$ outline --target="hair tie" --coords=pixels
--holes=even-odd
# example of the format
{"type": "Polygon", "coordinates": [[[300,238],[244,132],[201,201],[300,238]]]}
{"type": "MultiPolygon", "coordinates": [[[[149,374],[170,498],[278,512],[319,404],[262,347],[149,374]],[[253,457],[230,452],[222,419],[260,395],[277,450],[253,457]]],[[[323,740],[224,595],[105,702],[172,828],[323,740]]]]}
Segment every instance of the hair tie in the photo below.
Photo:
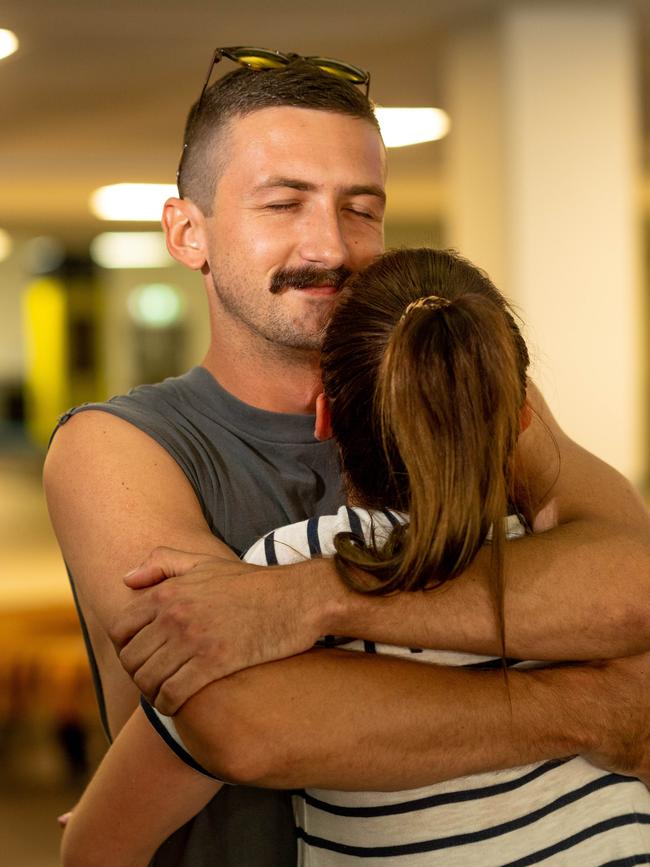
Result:
{"type": "Polygon", "coordinates": [[[399,320],[400,322],[411,312],[416,309],[426,307],[432,310],[435,310],[447,307],[451,305],[452,301],[443,297],[435,295],[429,295],[417,299],[408,304],[399,320]]]}

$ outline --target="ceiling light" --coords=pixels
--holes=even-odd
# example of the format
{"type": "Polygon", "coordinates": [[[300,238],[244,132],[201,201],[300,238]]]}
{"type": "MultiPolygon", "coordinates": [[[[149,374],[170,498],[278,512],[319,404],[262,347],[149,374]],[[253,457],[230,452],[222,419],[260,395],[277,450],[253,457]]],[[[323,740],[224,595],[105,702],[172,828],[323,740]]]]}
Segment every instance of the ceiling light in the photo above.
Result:
{"type": "Polygon", "coordinates": [[[0,60],[5,58],[16,52],[19,45],[18,37],[12,31],[5,29],[0,29],[0,60]]]}
{"type": "Polygon", "coordinates": [[[13,244],[11,237],[4,229],[0,229],[0,262],[4,261],[11,255],[13,244]]]}
{"type": "Polygon", "coordinates": [[[112,185],[101,187],[94,191],[91,197],[90,206],[93,213],[101,219],[108,220],[122,221],[159,222],[161,217],[164,202],[167,198],[178,195],[176,185],[132,183],[120,183],[112,185]]]}
{"type": "Polygon", "coordinates": [[[104,268],[111,269],[142,268],[155,268],[168,267],[174,263],[167,251],[164,236],[161,232],[105,232],[95,237],[90,245],[90,255],[94,262],[104,268]]]}
{"type": "Polygon", "coordinates": [[[379,123],[383,139],[387,148],[405,146],[428,141],[435,141],[441,139],[448,133],[450,126],[450,119],[446,112],[440,109],[429,107],[409,108],[377,107],[375,112],[379,123]]]}

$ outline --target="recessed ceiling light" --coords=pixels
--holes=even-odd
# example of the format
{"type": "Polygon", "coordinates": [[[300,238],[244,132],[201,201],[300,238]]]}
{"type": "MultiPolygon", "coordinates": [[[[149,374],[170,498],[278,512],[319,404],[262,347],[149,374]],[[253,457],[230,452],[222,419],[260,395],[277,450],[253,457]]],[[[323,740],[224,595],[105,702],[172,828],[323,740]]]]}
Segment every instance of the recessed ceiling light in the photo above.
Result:
{"type": "Polygon", "coordinates": [[[19,43],[17,36],[11,30],[5,29],[0,29],[0,60],[5,58],[11,55],[17,51],[19,43]]]}
{"type": "Polygon", "coordinates": [[[173,262],[166,248],[164,235],[160,232],[105,232],[95,237],[90,245],[90,255],[94,262],[104,268],[111,269],[140,268],[158,268],[171,266],[173,262]]]}
{"type": "Polygon", "coordinates": [[[450,128],[450,119],[446,112],[440,109],[431,107],[404,108],[400,107],[377,107],[375,112],[378,120],[385,145],[389,148],[406,146],[423,142],[439,140],[447,134],[450,128]]]}
{"type": "Polygon", "coordinates": [[[90,205],[92,211],[99,219],[121,221],[159,222],[161,218],[163,205],[167,198],[178,195],[176,185],[133,183],[119,183],[98,188],[91,196],[90,205]]]}

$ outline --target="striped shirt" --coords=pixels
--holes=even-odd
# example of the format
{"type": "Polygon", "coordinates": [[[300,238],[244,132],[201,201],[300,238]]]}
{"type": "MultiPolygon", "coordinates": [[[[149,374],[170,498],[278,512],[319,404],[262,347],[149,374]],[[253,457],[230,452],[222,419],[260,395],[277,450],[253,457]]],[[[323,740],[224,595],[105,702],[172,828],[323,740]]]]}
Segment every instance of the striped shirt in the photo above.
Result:
{"type": "MultiPolygon", "coordinates": [[[[355,864],[408,867],[520,867],[537,864],[606,867],[650,864],[650,793],[638,780],[598,769],[579,757],[469,776],[402,792],[356,792],[308,789],[292,793],[301,867],[337,867],[355,864]]],[[[368,541],[373,533],[378,544],[403,517],[387,510],[373,513],[357,508],[342,507],[337,514],[314,518],[275,530],[253,545],[243,559],[260,565],[291,564],[316,556],[333,556],[333,539],[339,532],[351,532],[368,541]]],[[[327,637],[320,642],[359,652],[389,654],[440,665],[483,667],[502,664],[500,659],[470,654],[402,647],[352,639],[327,637]]],[[[201,770],[186,750],[171,720],[144,706],[153,725],[185,761],[201,770]]],[[[507,522],[508,537],[522,536],[524,529],[513,516],[507,522]]],[[[519,668],[536,664],[512,662],[519,668]]]]}

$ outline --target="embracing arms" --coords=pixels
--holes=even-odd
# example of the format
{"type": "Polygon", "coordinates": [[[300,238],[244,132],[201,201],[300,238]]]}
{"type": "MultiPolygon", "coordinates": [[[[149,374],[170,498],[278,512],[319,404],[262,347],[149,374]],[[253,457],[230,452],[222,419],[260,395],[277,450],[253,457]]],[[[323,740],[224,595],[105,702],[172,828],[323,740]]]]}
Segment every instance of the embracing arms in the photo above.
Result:
{"type": "MultiPolygon", "coordinates": [[[[311,561],[297,566],[258,570],[232,565],[222,581],[223,565],[208,559],[159,549],[129,581],[133,587],[145,587],[165,576],[182,575],[148,590],[127,609],[112,635],[122,648],[121,661],[162,712],[172,713],[208,682],[243,668],[306,650],[323,634],[349,635],[400,645],[499,654],[500,650],[483,551],[466,573],[438,590],[370,598],[345,590],[330,561],[311,561]],[[185,662],[181,673],[155,651],[163,638],[185,662]]],[[[538,415],[521,438],[518,475],[523,498],[533,504],[528,516],[537,529],[553,528],[512,542],[507,545],[505,607],[507,654],[514,657],[558,660],[608,658],[642,652],[650,647],[650,517],[637,492],[621,475],[570,440],[559,427],[534,389],[530,394],[538,415]]]]}
{"type": "MultiPolygon", "coordinates": [[[[475,609],[452,585],[442,592],[394,599],[364,599],[344,591],[328,564],[311,563],[289,569],[262,570],[232,561],[223,546],[211,537],[187,480],[164,450],[129,425],[97,412],[93,421],[76,418],[51,456],[46,482],[55,527],[80,589],[84,611],[96,612],[96,634],[107,636],[104,669],[116,720],[127,717],[135,703],[132,690],[127,713],[114,695],[122,695],[119,666],[107,633],[123,644],[122,658],[144,692],[154,698],[163,684],[157,706],[172,711],[208,682],[236,670],[308,649],[323,632],[348,633],[395,643],[445,646],[461,648],[469,633],[465,618],[496,647],[490,602],[486,593],[481,607],[481,576],[467,576],[468,589],[479,599],[475,609]],[[119,577],[160,543],[224,557],[223,561],[204,563],[193,573],[136,594],[123,587],[119,577]],[[72,482],[65,476],[71,457],[75,468],[72,482]],[[449,629],[451,642],[437,640],[449,629]]],[[[251,754],[250,767],[237,767],[246,757],[249,732],[261,743],[277,740],[279,751],[294,749],[305,780],[316,780],[323,769],[343,775],[335,784],[362,787],[361,765],[382,772],[381,789],[408,784],[399,774],[415,762],[429,782],[485,766],[515,765],[536,757],[535,744],[546,743],[548,756],[603,750],[616,727],[617,691],[629,690],[629,717],[647,723],[634,678],[624,677],[614,663],[604,667],[608,677],[582,676],[582,706],[591,710],[571,737],[562,736],[566,720],[551,722],[545,708],[551,689],[570,700],[578,694],[574,672],[551,672],[541,700],[532,688],[518,692],[518,707],[523,720],[526,701],[542,712],[539,724],[515,738],[503,736],[510,723],[507,703],[494,675],[468,679],[463,672],[404,663],[397,670],[392,659],[348,659],[344,669],[315,652],[273,665],[263,665],[223,681],[224,693],[217,699],[228,712],[222,732],[233,734],[233,749],[225,761],[226,777],[282,782],[267,760],[251,754]],[[508,714],[507,722],[476,703],[478,682],[508,714]],[[462,726],[446,727],[445,707],[470,708],[471,715],[462,726]],[[326,707],[347,717],[354,728],[331,726],[326,707]],[[296,707],[304,708],[309,737],[300,742],[296,707]],[[400,731],[399,744],[414,744],[410,761],[401,749],[385,750],[400,731]],[[365,701],[377,709],[371,714],[347,715],[365,701]],[[395,699],[409,689],[409,712],[395,699]],[[270,710],[260,715],[260,703],[270,710]]],[[[575,560],[581,574],[567,582],[572,566],[561,541],[548,563],[552,532],[546,534],[537,572],[561,591],[554,607],[545,598],[514,594],[507,607],[511,642],[516,641],[524,611],[531,612],[533,640],[545,640],[547,621],[569,619],[560,640],[592,641],[602,649],[599,629],[631,633],[628,609],[623,604],[583,637],[575,625],[589,626],[594,584],[615,598],[635,598],[639,581],[648,581],[645,514],[621,476],[603,465],[582,492],[589,519],[606,524],[608,511],[626,517],[613,522],[640,568],[591,561],[588,546],[575,560]],[[596,568],[618,572],[620,584],[601,582],[596,568]],[[597,508],[609,496],[610,508],[597,508]]],[[[189,705],[199,739],[205,734],[207,690],[189,705]]],[[[622,653],[641,648],[647,637],[641,627],[618,644],[622,653]]],[[[580,450],[573,456],[583,462],[573,475],[579,482],[589,467],[601,464],[580,450]]],[[[163,552],[167,573],[176,570],[175,555],[163,552]]],[[[573,447],[562,439],[564,474],[573,447]]],[[[571,523],[568,507],[558,505],[559,517],[571,523]]],[[[151,578],[151,570],[136,574],[134,584],[151,578]]],[[[642,759],[636,756],[629,765],[639,769],[642,759]]],[[[521,682],[539,684],[539,674],[521,682]]],[[[610,763],[622,768],[621,756],[610,763]]],[[[582,533],[582,518],[573,518],[582,533]]]]}

